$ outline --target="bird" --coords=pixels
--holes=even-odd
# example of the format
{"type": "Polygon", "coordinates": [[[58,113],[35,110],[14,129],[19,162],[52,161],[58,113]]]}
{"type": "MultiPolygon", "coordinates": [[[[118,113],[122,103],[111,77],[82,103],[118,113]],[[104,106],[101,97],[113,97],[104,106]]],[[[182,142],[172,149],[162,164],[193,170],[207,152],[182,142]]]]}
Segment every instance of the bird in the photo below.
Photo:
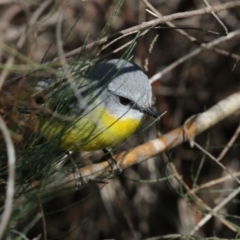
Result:
{"type": "Polygon", "coordinates": [[[49,140],[54,138],[60,148],[67,151],[92,151],[106,149],[112,149],[132,136],[144,121],[145,116],[149,116],[155,118],[159,117],[152,107],[152,89],[147,76],[139,66],[124,59],[111,59],[113,60],[104,61],[97,63],[83,74],[78,70],[78,65],[74,65],[73,72],[74,83],[70,84],[70,81],[66,80],[58,81],[58,85],[54,85],[54,80],[45,79],[39,82],[36,88],[39,91],[47,89],[48,106],[52,106],[53,111],[59,113],[62,117],[42,118],[40,130],[42,135],[49,140]],[[71,116],[70,120],[66,120],[64,116],[71,116]]]}

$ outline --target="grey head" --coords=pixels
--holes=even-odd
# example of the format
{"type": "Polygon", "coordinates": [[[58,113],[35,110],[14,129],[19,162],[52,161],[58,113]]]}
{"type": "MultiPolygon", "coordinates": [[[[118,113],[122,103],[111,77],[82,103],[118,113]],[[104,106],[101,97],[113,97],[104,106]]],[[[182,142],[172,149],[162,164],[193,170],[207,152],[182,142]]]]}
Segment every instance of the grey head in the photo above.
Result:
{"type": "Polygon", "coordinates": [[[157,118],[157,114],[152,110],[151,106],[152,90],[148,78],[139,66],[122,59],[113,59],[113,60],[97,63],[87,74],[87,78],[91,82],[89,86],[91,86],[85,94],[89,96],[89,92],[94,92],[95,99],[101,100],[101,104],[104,104],[105,108],[117,117],[124,117],[124,116],[138,119],[142,118],[144,114],[157,118]]]}

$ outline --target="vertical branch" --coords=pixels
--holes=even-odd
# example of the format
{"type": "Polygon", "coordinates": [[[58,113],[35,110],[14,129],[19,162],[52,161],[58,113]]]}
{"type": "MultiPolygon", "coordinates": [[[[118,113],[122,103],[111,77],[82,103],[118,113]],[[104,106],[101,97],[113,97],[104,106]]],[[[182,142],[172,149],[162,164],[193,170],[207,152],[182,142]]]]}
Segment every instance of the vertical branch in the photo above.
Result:
{"type": "Polygon", "coordinates": [[[8,173],[7,186],[5,202],[4,206],[4,210],[1,217],[0,230],[0,239],[2,239],[3,234],[6,227],[10,218],[13,206],[13,202],[15,187],[15,166],[16,158],[14,145],[11,138],[9,131],[2,118],[0,116],[0,128],[4,139],[6,144],[8,161],[8,166],[9,170],[8,173]]]}

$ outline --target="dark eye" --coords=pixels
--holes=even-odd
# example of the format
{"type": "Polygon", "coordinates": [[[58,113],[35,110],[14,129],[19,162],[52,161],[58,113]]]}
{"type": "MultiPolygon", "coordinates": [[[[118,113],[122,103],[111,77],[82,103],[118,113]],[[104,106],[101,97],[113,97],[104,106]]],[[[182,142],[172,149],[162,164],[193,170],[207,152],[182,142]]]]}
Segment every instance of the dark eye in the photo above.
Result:
{"type": "Polygon", "coordinates": [[[38,96],[35,100],[37,104],[41,105],[41,104],[45,103],[45,101],[43,97],[42,96],[38,96]]]}
{"type": "Polygon", "coordinates": [[[128,105],[132,103],[131,100],[128,99],[120,96],[119,99],[121,104],[124,105],[128,105]]]}

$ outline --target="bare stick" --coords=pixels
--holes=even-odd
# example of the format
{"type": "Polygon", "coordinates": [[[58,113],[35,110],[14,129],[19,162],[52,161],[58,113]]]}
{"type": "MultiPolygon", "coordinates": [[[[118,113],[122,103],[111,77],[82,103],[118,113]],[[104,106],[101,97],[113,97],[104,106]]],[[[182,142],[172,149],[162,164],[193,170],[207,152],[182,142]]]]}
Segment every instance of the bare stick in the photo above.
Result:
{"type": "Polygon", "coordinates": [[[232,137],[226,146],[220,154],[218,158],[217,157],[216,161],[220,161],[225,155],[230,148],[233,144],[239,135],[240,133],[240,123],[237,129],[232,137]]]}
{"type": "MultiPolygon", "coordinates": [[[[146,29],[151,28],[162,23],[168,22],[177,19],[185,18],[207,14],[214,12],[218,12],[224,10],[240,6],[240,1],[233,1],[222,4],[220,4],[216,6],[207,7],[205,8],[192,11],[177,13],[166,16],[146,22],[144,22],[140,24],[124,30],[118,32],[112,35],[105,37],[100,40],[98,40],[98,45],[104,44],[105,43],[113,39],[126,34],[127,35],[135,33],[146,29]]],[[[77,48],[65,54],[65,57],[69,57],[77,54],[84,49],[89,49],[95,45],[97,41],[95,41],[91,43],[86,45],[87,46],[77,48]]],[[[61,56],[56,58],[55,57],[54,61],[58,61],[61,56]]]]}
{"type": "Polygon", "coordinates": [[[13,202],[15,187],[15,166],[16,158],[14,145],[11,138],[9,131],[2,118],[0,116],[0,129],[4,138],[4,140],[6,144],[7,151],[8,165],[8,176],[7,185],[6,196],[4,206],[3,208],[4,210],[1,217],[0,230],[0,239],[2,239],[3,234],[6,227],[10,218],[13,206],[13,202]]]}
{"type": "MultiPolygon", "coordinates": [[[[226,181],[232,179],[232,176],[228,175],[223,177],[222,177],[218,179],[215,179],[213,180],[198,186],[191,190],[193,192],[197,192],[202,189],[207,188],[208,188],[215,185],[226,181]]],[[[239,177],[240,176],[240,172],[236,172],[232,174],[236,177],[239,177]]]]}
{"type": "Polygon", "coordinates": [[[214,208],[213,208],[209,214],[208,214],[199,222],[198,223],[190,233],[190,235],[192,235],[209,220],[210,220],[213,215],[214,215],[223,207],[230,201],[238,194],[239,194],[240,190],[240,187],[239,187],[236,189],[220,203],[214,208]]]}
{"type": "MultiPolygon", "coordinates": [[[[157,73],[150,78],[150,82],[151,84],[162,77],[164,75],[172,70],[182,63],[191,58],[195,56],[204,50],[204,49],[200,47],[196,49],[182,57],[171,64],[165,68],[161,71],[157,73]]],[[[212,47],[232,38],[240,34],[240,30],[236,30],[228,34],[228,36],[221,37],[209,43],[205,44],[204,43],[205,49],[212,49],[212,47]]],[[[236,55],[237,58],[240,58],[238,57],[240,56],[236,55]]],[[[218,50],[220,50],[219,48],[218,50]]],[[[224,51],[223,49],[222,51],[224,51]]],[[[232,55],[231,53],[230,55],[232,55]]]]}
{"type": "MultiPolygon", "coordinates": [[[[213,13],[211,13],[219,23],[224,29],[226,36],[228,33],[228,31],[226,27],[222,21],[220,19],[214,11],[211,12],[213,13]]],[[[206,6],[211,8],[211,6],[208,1],[209,0],[203,0],[203,1],[206,6]]]]}
{"type": "MultiPolygon", "coordinates": [[[[186,195],[188,195],[192,196],[195,200],[196,203],[200,206],[204,207],[206,210],[211,211],[212,209],[200,198],[195,194],[185,182],[179,174],[175,166],[171,161],[169,164],[176,178],[184,187],[187,191],[186,195]]],[[[237,232],[237,229],[235,227],[228,223],[228,221],[223,218],[220,214],[214,212],[213,215],[219,219],[223,224],[233,231],[237,232]]]]}

